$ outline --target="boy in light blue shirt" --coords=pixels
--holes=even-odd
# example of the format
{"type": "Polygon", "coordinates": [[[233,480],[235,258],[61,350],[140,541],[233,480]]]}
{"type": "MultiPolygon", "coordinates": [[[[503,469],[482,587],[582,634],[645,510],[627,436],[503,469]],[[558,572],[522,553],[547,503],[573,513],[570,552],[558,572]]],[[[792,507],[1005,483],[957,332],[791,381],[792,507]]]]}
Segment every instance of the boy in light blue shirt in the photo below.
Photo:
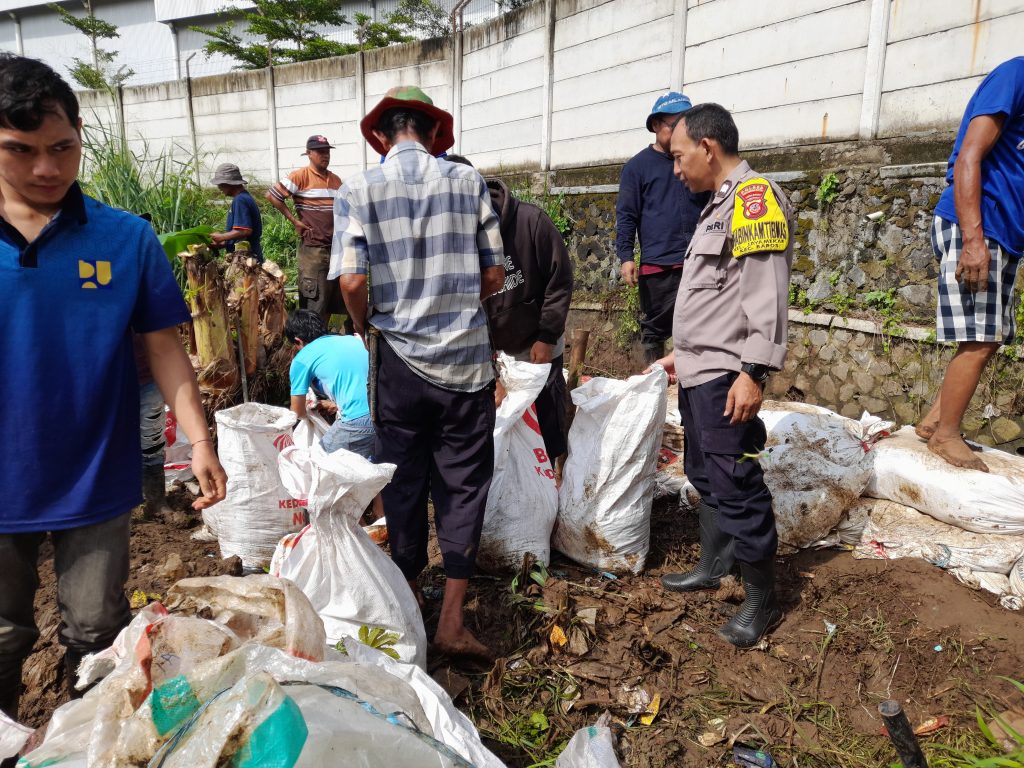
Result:
{"type": "Polygon", "coordinates": [[[369,360],[365,346],[358,336],[341,336],[329,334],[323,320],[318,313],[308,310],[298,310],[289,315],[284,334],[298,349],[290,367],[291,410],[301,418],[306,417],[306,393],[314,381],[338,407],[337,420],[320,442],[327,453],[343,448],[372,460],[375,437],[374,427],[370,418],[367,391],[369,360]]]}

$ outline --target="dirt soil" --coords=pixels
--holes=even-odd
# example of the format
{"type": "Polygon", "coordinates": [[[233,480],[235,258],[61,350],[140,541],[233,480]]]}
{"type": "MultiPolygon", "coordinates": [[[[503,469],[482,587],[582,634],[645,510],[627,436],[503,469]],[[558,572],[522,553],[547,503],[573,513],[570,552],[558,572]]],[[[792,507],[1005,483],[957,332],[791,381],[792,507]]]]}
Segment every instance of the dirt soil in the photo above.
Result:
{"type": "MultiPolygon", "coordinates": [[[[544,580],[540,568],[526,569],[516,577],[481,575],[471,581],[467,623],[500,655],[495,665],[483,665],[430,657],[430,672],[454,693],[458,705],[474,720],[489,747],[511,766],[547,765],[576,729],[593,723],[604,710],[612,712],[624,766],[728,766],[731,739],[767,748],[782,766],[888,766],[896,757],[880,730],[877,703],[890,697],[902,701],[913,725],[946,714],[951,723],[924,741],[950,743],[974,728],[975,704],[1000,712],[1020,703],[1020,695],[999,675],[1020,678],[1024,646],[1024,617],[1000,608],[993,596],[968,590],[939,569],[920,561],[856,561],[845,551],[802,552],[779,561],[780,596],[787,616],[762,649],[740,652],[718,640],[713,631],[726,621],[743,595],[736,584],[714,593],[685,596],[664,592],[657,581],[661,573],[688,568],[698,559],[695,516],[671,501],[655,502],[651,552],[645,574],[611,579],[556,556],[544,580]],[[661,702],[649,726],[639,719],[655,697],[661,702]]],[[[232,572],[238,564],[220,560],[216,545],[191,541],[194,519],[181,517],[173,523],[140,522],[134,527],[129,591],[161,596],[176,578],[232,572]],[[176,553],[184,562],[180,573],[170,573],[166,567],[176,553]]],[[[38,727],[64,699],[51,551],[42,553],[37,613],[43,634],[27,665],[22,720],[38,727]]],[[[443,578],[435,545],[424,580],[428,634],[436,625],[443,578]]],[[[175,507],[186,510],[188,498],[178,496],[175,507]]]]}

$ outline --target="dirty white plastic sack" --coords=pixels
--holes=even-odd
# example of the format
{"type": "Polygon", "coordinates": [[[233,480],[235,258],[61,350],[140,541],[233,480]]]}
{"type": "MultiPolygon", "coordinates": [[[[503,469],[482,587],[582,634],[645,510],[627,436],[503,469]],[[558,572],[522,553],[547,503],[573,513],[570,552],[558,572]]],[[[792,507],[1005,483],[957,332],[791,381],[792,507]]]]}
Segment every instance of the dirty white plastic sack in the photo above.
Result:
{"type": "Polygon", "coordinates": [[[649,548],[654,479],[665,420],[667,375],[660,366],[654,366],[651,372],[621,380],[595,377],[570,393],[577,410],[568,438],[569,450],[560,491],[558,521],[553,540],[554,547],[576,561],[604,571],[638,573],[643,569],[649,548]]]}
{"type": "Polygon", "coordinates": [[[843,417],[825,408],[799,403],[783,403],[766,401],[759,414],[767,429],[766,447],[760,458],[767,486],[771,492],[780,544],[785,548],[805,548],[824,538],[836,527],[843,515],[863,493],[871,478],[874,442],[887,434],[891,425],[865,413],[859,421],[843,417]]]}
{"type": "Polygon", "coordinates": [[[421,666],[425,666],[427,642],[422,619],[415,597],[399,568],[369,537],[359,524],[360,517],[372,500],[390,480],[395,470],[394,464],[373,464],[357,454],[341,450],[328,454],[317,444],[307,451],[291,445],[279,458],[282,479],[291,493],[308,498],[309,528],[299,536],[282,541],[280,554],[274,556],[274,574],[294,582],[308,597],[324,623],[328,643],[334,645],[345,636],[357,637],[361,627],[380,628],[399,635],[394,647],[402,660],[421,666]]]}
{"type": "Polygon", "coordinates": [[[555,484],[555,473],[545,449],[534,403],[547,381],[551,364],[538,365],[519,361],[502,353],[498,359],[499,376],[507,394],[497,410],[494,433],[494,472],[488,496],[477,561],[481,568],[492,571],[512,570],[520,568],[525,554],[529,553],[546,566],[550,559],[550,540],[558,509],[558,494],[555,484]]]}
{"type": "Polygon", "coordinates": [[[998,596],[1000,605],[1008,610],[1020,611],[1024,604],[1024,599],[1014,593],[1008,577],[1002,574],[979,571],[974,571],[965,567],[951,569],[950,573],[960,582],[971,589],[989,592],[998,596]]]}
{"type": "Polygon", "coordinates": [[[418,698],[431,732],[435,737],[470,761],[475,768],[504,768],[504,764],[483,746],[477,730],[467,716],[458,710],[450,697],[434,679],[418,666],[397,661],[377,650],[347,637],[344,643],[348,657],[352,661],[376,666],[392,677],[408,683],[418,698]]]}
{"type": "Polygon", "coordinates": [[[865,494],[877,498],[885,499],[910,506],[932,517],[963,529],[980,533],[1009,534],[1024,534],[1024,458],[1002,451],[983,447],[980,457],[990,467],[988,473],[954,467],[929,451],[925,442],[919,439],[911,426],[906,426],[876,448],[875,472],[865,494]]]}
{"type": "Polygon", "coordinates": [[[4,713],[0,711],[0,760],[17,755],[24,746],[34,731],[34,729],[22,725],[10,719],[4,713]]]}
{"type": "Polygon", "coordinates": [[[483,746],[475,729],[422,669],[387,659],[385,663],[363,658],[384,655],[353,641],[349,657],[325,646],[323,626],[307,599],[288,581],[263,575],[242,579],[189,579],[176,585],[168,596],[178,601],[174,615],[157,602],[146,607],[120,635],[111,650],[107,675],[83,698],[60,707],[49,724],[43,744],[25,756],[27,766],[111,768],[126,765],[161,765],[167,768],[214,768],[219,765],[277,765],[310,768],[342,762],[357,768],[467,768],[499,768],[502,764],[483,746]],[[430,709],[453,712],[450,718],[430,714],[430,709]],[[294,641],[307,644],[308,658],[294,641]]]}
{"type": "Polygon", "coordinates": [[[827,536],[812,545],[816,548],[852,548],[860,543],[864,529],[868,520],[868,506],[861,503],[862,499],[844,513],[835,527],[827,536]]]}
{"type": "Polygon", "coordinates": [[[556,761],[555,768],[619,768],[620,764],[615,753],[613,733],[607,724],[611,719],[606,713],[600,717],[595,725],[580,729],[572,737],[556,761]]]}
{"type": "Polygon", "coordinates": [[[293,444],[292,429],[296,422],[296,415],[287,409],[258,403],[247,403],[216,413],[219,458],[228,476],[227,493],[224,501],[204,513],[204,521],[210,530],[217,535],[223,557],[240,556],[244,567],[259,570],[267,565],[281,536],[300,529],[305,523],[303,509],[306,505],[304,497],[297,497],[286,490],[279,476],[277,460],[280,451],[293,444]]]}
{"type": "Polygon", "coordinates": [[[937,520],[910,507],[890,501],[866,498],[859,501],[855,506],[867,510],[868,520],[854,554],[855,558],[894,559],[909,557],[922,559],[947,570],[966,568],[972,571],[994,573],[1006,576],[1017,561],[1024,557],[1024,536],[973,533],[937,520]]]}

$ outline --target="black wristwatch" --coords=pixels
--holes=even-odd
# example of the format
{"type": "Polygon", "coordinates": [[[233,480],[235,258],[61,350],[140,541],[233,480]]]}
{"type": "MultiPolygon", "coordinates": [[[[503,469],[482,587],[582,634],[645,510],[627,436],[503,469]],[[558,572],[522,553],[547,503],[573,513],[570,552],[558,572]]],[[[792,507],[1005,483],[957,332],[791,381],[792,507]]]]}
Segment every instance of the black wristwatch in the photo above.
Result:
{"type": "Polygon", "coordinates": [[[767,380],[771,372],[771,367],[762,364],[752,363],[743,363],[741,366],[741,371],[747,374],[759,384],[764,384],[767,380]]]}

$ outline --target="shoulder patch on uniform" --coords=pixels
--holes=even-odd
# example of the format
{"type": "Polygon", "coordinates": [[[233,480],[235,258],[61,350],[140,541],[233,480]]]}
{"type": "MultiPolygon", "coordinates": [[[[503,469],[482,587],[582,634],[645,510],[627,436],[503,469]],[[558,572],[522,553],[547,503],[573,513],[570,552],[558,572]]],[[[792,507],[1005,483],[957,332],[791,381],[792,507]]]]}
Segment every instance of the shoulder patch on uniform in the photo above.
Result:
{"type": "Polygon", "coordinates": [[[742,182],[735,189],[735,203],[732,220],[733,255],[736,259],[754,252],[782,252],[789,246],[789,232],[787,219],[775,195],[771,185],[767,179],[759,177],[742,182]]]}

